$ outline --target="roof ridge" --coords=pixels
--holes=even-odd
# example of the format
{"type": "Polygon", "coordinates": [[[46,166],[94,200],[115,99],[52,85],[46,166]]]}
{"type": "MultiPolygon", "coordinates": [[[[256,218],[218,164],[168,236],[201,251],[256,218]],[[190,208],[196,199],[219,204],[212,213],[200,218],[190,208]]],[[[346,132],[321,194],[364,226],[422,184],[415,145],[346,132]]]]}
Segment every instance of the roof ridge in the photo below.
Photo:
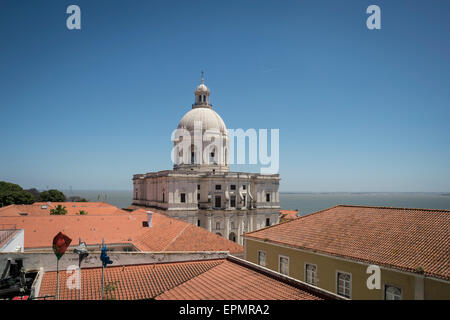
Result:
{"type": "Polygon", "coordinates": [[[162,251],[164,251],[173,243],[174,243],[189,226],[189,223],[186,223],[185,227],[166,245],[163,249],[162,251]]]}
{"type": "Polygon", "coordinates": [[[262,231],[262,230],[266,230],[271,228],[280,226],[285,224],[294,222],[300,219],[307,217],[323,212],[340,206],[341,205],[337,205],[332,207],[320,210],[319,211],[307,214],[306,214],[295,219],[281,222],[280,223],[265,227],[265,228],[260,229],[256,230],[246,233],[243,234],[244,236],[247,235],[262,231]]]}
{"type": "Polygon", "coordinates": [[[327,208],[311,213],[303,215],[295,219],[281,222],[264,228],[245,233],[242,235],[249,235],[260,231],[279,226],[283,225],[287,223],[292,223],[300,219],[303,219],[307,217],[321,213],[339,207],[369,208],[378,209],[383,209],[406,210],[417,210],[433,212],[441,212],[450,213],[450,210],[444,209],[434,209],[412,208],[392,207],[382,206],[378,206],[358,205],[339,204],[334,206],[327,208]]]}
{"type": "MultiPolygon", "coordinates": [[[[334,207],[357,207],[366,208],[385,209],[405,210],[416,210],[438,212],[449,212],[450,214],[450,209],[441,209],[423,208],[397,207],[383,206],[379,206],[361,205],[341,204],[339,204],[334,207]]],[[[332,208],[327,208],[330,209],[332,208]]]]}
{"type": "Polygon", "coordinates": [[[11,205],[8,205],[0,207],[0,211],[2,211],[7,208],[10,207],[14,207],[17,205],[13,204],[9,204],[11,205]]]}
{"type": "Polygon", "coordinates": [[[226,260],[226,258],[222,259],[218,259],[206,260],[200,260],[203,261],[219,261],[221,262],[216,265],[212,266],[212,267],[207,269],[202,272],[179,283],[171,288],[168,288],[168,289],[164,291],[154,295],[151,299],[154,299],[159,296],[176,288],[177,288],[187,282],[194,279],[207,272],[223,264],[226,260]]]}

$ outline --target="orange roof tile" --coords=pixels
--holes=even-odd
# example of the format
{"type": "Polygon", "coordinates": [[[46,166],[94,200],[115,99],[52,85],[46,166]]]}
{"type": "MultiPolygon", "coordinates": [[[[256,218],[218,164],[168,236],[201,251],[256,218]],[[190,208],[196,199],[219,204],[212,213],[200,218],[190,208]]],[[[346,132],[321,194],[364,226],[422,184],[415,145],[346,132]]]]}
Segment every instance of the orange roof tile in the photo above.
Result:
{"type": "Polygon", "coordinates": [[[187,281],[180,285],[163,293],[155,298],[158,300],[182,300],[186,299],[191,300],[318,300],[320,298],[306,291],[300,290],[283,282],[262,274],[252,269],[246,268],[226,259],[223,263],[196,277],[187,281]]]}
{"type": "MultiPolygon", "coordinates": [[[[189,223],[177,219],[171,218],[163,214],[157,212],[153,212],[152,219],[152,227],[146,229],[147,231],[143,233],[133,242],[136,247],[143,251],[228,251],[231,253],[243,253],[245,249],[241,245],[189,223]]],[[[146,210],[139,209],[132,212],[135,213],[142,213],[146,210]]]]}
{"type": "Polygon", "coordinates": [[[50,210],[56,208],[59,204],[67,209],[67,215],[79,215],[80,210],[86,211],[90,215],[99,215],[122,214],[128,214],[127,212],[107,203],[99,202],[53,202],[49,203],[45,202],[37,202],[30,205],[11,205],[1,208],[0,209],[0,217],[15,216],[24,216],[24,212],[28,216],[50,216],[50,210]]]}
{"type": "Polygon", "coordinates": [[[0,217],[0,224],[14,225],[17,229],[24,229],[24,235],[25,249],[34,248],[48,248],[52,246],[53,237],[59,232],[64,233],[77,243],[79,237],[89,245],[101,244],[103,237],[106,243],[113,244],[123,244],[130,243],[143,231],[142,221],[146,221],[146,216],[124,215],[88,215],[82,216],[72,215],[30,216],[16,217],[4,216],[0,217]]]}
{"type": "Polygon", "coordinates": [[[298,218],[298,213],[300,213],[296,210],[280,210],[280,220],[282,221],[293,220],[298,218]]]}
{"type": "MultiPolygon", "coordinates": [[[[207,260],[203,261],[170,263],[109,267],[105,269],[105,285],[112,284],[116,284],[116,289],[110,293],[115,295],[116,299],[124,300],[137,299],[147,299],[152,298],[206,271],[223,262],[223,260],[207,260]]],[[[87,268],[82,270],[81,278],[82,300],[97,300],[101,299],[101,276],[102,268],[87,268]]],[[[46,272],[43,276],[39,296],[56,296],[56,272],[46,272]]],[[[71,300],[79,298],[79,291],[75,289],[70,289],[65,285],[70,274],[60,271],[60,300],[71,300]]]]}
{"type": "MultiPolygon", "coordinates": [[[[226,259],[220,259],[145,265],[140,265],[109,267],[105,269],[105,284],[115,284],[115,290],[111,291],[104,297],[123,300],[134,299],[148,299],[153,298],[163,300],[194,299],[223,299],[227,300],[236,299],[244,300],[267,299],[294,300],[311,300],[324,299],[319,294],[308,291],[307,288],[301,289],[226,259]]],[[[101,299],[101,268],[82,269],[81,282],[82,300],[101,299]]],[[[56,296],[56,272],[46,272],[43,276],[39,296],[56,296]]],[[[60,272],[60,299],[79,299],[79,293],[78,289],[70,289],[65,285],[69,275],[65,272],[60,272]]]]}
{"type": "Polygon", "coordinates": [[[79,237],[89,245],[101,245],[103,238],[107,244],[132,244],[140,251],[228,251],[232,253],[244,253],[243,246],[186,222],[173,218],[157,212],[153,212],[151,228],[143,227],[143,222],[148,220],[146,210],[139,209],[130,213],[113,206],[100,203],[91,203],[87,215],[68,214],[64,215],[50,215],[46,209],[40,209],[40,205],[32,206],[23,206],[28,208],[29,215],[21,216],[17,207],[22,208],[22,206],[7,206],[0,211],[0,225],[6,225],[10,228],[24,229],[25,248],[51,248],[53,237],[60,231],[64,233],[77,243],[79,237]]]}
{"type": "Polygon", "coordinates": [[[450,211],[442,210],[396,208],[340,205],[301,217],[295,220],[283,223],[245,234],[246,238],[263,240],[288,246],[305,249],[394,268],[414,272],[422,268],[427,275],[450,280],[450,211]]]}

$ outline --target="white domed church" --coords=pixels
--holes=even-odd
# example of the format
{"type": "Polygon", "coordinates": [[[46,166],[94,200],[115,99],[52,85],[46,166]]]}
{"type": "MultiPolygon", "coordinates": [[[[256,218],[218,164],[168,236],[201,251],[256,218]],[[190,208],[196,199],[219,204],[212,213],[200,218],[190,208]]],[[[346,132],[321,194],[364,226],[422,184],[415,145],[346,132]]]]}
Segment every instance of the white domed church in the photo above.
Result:
{"type": "Polygon", "coordinates": [[[133,204],[153,208],[162,209],[168,215],[194,224],[203,227],[212,232],[242,244],[243,242],[241,235],[279,222],[279,174],[268,175],[256,173],[230,172],[229,163],[229,138],[226,126],[221,117],[214,111],[210,102],[210,91],[202,78],[201,84],[195,90],[195,102],[192,107],[182,118],[173,137],[174,146],[173,151],[173,170],[169,170],[133,175],[133,182],[134,194],[133,204]]]}

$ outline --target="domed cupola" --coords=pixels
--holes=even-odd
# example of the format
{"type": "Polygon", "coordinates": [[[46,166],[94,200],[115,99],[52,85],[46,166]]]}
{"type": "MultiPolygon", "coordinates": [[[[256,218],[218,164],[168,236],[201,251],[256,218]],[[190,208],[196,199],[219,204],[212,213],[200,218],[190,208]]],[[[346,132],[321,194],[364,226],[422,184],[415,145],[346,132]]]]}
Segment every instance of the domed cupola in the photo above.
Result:
{"type": "Polygon", "coordinates": [[[228,153],[229,144],[228,137],[228,131],[224,122],[220,116],[213,110],[209,102],[210,92],[204,81],[203,71],[201,81],[195,91],[195,103],[189,111],[183,116],[178,125],[177,129],[182,129],[190,133],[190,139],[186,141],[184,138],[179,136],[184,131],[177,131],[177,136],[174,140],[174,170],[187,170],[221,172],[229,172],[228,153]]]}

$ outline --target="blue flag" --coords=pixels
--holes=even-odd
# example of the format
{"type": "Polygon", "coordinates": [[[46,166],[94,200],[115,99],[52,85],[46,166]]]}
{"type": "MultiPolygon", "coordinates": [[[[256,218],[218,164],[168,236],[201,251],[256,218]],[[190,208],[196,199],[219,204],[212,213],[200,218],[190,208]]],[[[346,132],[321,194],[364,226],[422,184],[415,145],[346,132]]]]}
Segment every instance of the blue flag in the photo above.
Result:
{"type": "Polygon", "coordinates": [[[101,250],[101,254],[100,258],[102,262],[103,266],[103,267],[107,267],[108,264],[112,264],[113,262],[113,260],[112,262],[107,254],[106,250],[106,246],[104,244],[101,250]]]}

